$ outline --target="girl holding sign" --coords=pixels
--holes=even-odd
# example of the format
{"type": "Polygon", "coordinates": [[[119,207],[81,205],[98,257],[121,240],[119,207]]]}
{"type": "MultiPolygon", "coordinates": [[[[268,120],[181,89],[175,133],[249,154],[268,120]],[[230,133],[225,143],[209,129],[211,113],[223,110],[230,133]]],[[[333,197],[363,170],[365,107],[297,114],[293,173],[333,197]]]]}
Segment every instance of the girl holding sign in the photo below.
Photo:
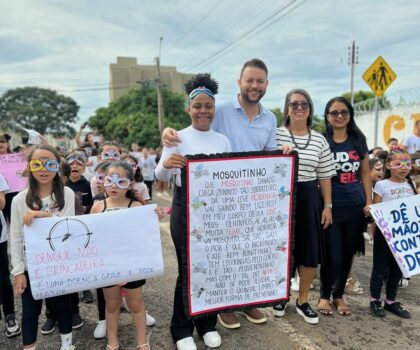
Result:
{"type": "MultiPolygon", "coordinates": [[[[106,330],[108,338],[107,350],[119,350],[118,337],[118,326],[121,301],[121,288],[125,288],[127,303],[130,309],[135,324],[136,330],[137,350],[150,350],[146,334],[146,313],[144,305],[141,287],[145,284],[145,280],[140,280],[127,283],[122,286],[111,286],[103,288],[105,298],[106,330]]],[[[115,161],[109,166],[103,183],[107,196],[104,200],[96,202],[91,209],[91,213],[97,213],[140,206],[142,204],[136,198],[133,188],[133,174],[131,165],[124,161],[115,161]]],[[[163,215],[161,209],[157,207],[156,212],[160,219],[163,215]]]]}
{"type": "Polygon", "coordinates": [[[225,136],[210,129],[210,125],[215,115],[215,95],[218,90],[218,84],[207,74],[198,74],[185,84],[185,89],[189,102],[187,111],[190,116],[192,124],[179,132],[179,137],[183,140],[177,146],[163,149],[162,155],[155,171],[156,176],[159,181],[167,182],[173,174],[176,174],[174,195],[173,199],[170,225],[171,233],[177,256],[179,273],[175,287],[173,312],[170,329],[178,350],[197,350],[192,334],[196,326],[198,334],[202,337],[207,347],[214,348],[221,345],[221,339],[215,327],[217,320],[217,315],[205,316],[196,320],[190,319],[186,314],[183,299],[183,280],[182,275],[183,257],[181,251],[182,243],[182,236],[187,232],[186,223],[187,208],[184,206],[186,193],[181,187],[180,169],[186,165],[185,154],[206,154],[230,152],[231,148],[230,142],[225,136]]]}
{"type": "MultiPolygon", "coordinates": [[[[75,216],[75,194],[70,188],[64,187],[59,174],[60,155],[54,148],[48,145],[38,145],[28,154],[29,171],[28,188],[21,192],[13,199],[11,215],[10,246],[12,264],[13,268],[12,273],[15,277],[15,292],[22,297],[22,335],[24,349],[36,350],[36,343],[38,328],[38,320],[42,306],[42,300],[35,300],[32,295],[24,251],[23,225],[30,226],[33,220],[37,218],[56,216],[75,216]]],[[[47,307],[56,315],[62,343],[61,350],[74,350],[75,348],[72,344],[72,306],[70,294],[45,299],[47,307]]]]}
{"type": "MultiPolygon", "coordinates": [[[[402,273],[384,237],[377,226],[374,234],[373,263],[370,284],[371,301],[370,306],[371,311],[375,316],[382,317],[386,315],[385,310],[395,314],[403,318],[411,318],[410,313],[404,308],[400,302],[396,302],[397,290],[402,273]],[[381,290],[384,283],[386,287],[386,298],[383,308],[380,300],[381,290]]],[[[386,161],[384,179],[376,183],[374,189],[374,203],[378,203],[416,195],[416,189],[410,177],[411,163],[409,154],[404,151],[391,151],[386,161]]]]}

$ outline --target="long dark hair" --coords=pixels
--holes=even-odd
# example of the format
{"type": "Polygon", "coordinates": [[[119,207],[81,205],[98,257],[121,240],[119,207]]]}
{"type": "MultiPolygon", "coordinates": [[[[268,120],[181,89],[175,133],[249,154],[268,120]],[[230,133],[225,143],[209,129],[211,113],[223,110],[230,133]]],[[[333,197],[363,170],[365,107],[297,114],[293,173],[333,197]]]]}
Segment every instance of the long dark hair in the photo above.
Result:
{"type": "Polygon", "coordinates": [[[142,173],[141,174],[141,169],[138,165],[137,163],[137,159],[133,156],[132,155],[128,155],[122,160],[127,160],[128,158],[135,162],[137,165],[137,167],[135,171],[134,172],[133,177],[135,182],[143,182],[144,179],[142,173]]]}
{"type": "MultiPolygon", "coordinates": [[[[123,161],[113,161],[110,165],[107,170],[107,175],[111,168],[122,168],[125,172],[126,176],[130,181],[134,180],[132,168],[127,162],[123,161]]],[[[126,197],[133,201],[137,201],[134,190],[131,188],[132,189],[128,189],[126,193],[126,197]]]]}
{"type": "Polygon", "coordinates": [[[0,134],[0,140],[7,143],[8,144],[7,149],[7,153],[12,153],[12,150],[10,148],[10,142],[11,136],[9,134],[5,133],[4,134],[0,134]]]}
{"type": "Polygon", "coordinates": [[[349,111],[350,116],[349,121],[347,125],[347,132],[350,137],[354,140],[355,148],[358,153],[360,158],[364,158],[365,154],[363,152],[361,145],[366,144],[366,138],[362,131],[358,127],[354,119],[354,109],[350,102],[346,98],[339,96],[333,98],[328,101],[325,107],[324,116],[324,120],[326,128],[324,135],[331,147],[334,145],[333,138],[333,129],[328,121],[327,117],[329,113],[331,107],[334,102],[344,103],[349,111]]]}
{"type": "MultiPolygon", "coordinates": [[[[33,173],[29,170],[28,183],[28,189],[26,197],[26,203],[29,208],[33,210],[41,210],[42,206],[42,201],[39,195],[39,186],[37,181],[33,175],[33,173]]],[[[64,190],[64,186],[60,176],[59,172],[57,172],[53,179],[53,187],[51,195],[52,199],[54,203],[54,208],[58,208],[58,210],[63,210],[65,203],[64,190]]],[[[54,156],[56,160],[60,163],[61,158],[59,153],[56,149],[49,145],[40,144],[34,147],[30,152],[27,158],[28,162],[31,160],[34,154],[37,150],[45,150],[51,152],[54,156]]]]}
{"type": "MultiPolygon", "coordinates": [[[[390,151],[388,156],[386,160],[386,163],[388,163],[393,160],[394,156],[397,155],[402,154],[406,154],[409,159],[410,159],[410,157],[409,153],[403,150],[392,150],[394,151],[390,151]]],[[[416,187],[410,176],[411,172],[410,172],[406,175],[406,179],[408,183],[412,189],[414,193],[414,196],[417,192],[416,191],[416,187]]],[[[384,179],[388,179],[391,177],[391,173],[389,168],[385,167],[384,172],[384,179]]]]}
{"type": "Polygon", "coordinates": [[[304,96],[309,104],[310,109],[308,118],[307,119],[307,126],[311,128],[314,111],[314,106],[311,98],[309,94],[306,90],[300,89],[293,89],[287,93],[285,100],[285,104],[283,112],[284,114],[283,125],[287,127],[288,128],[290,124],[290,118],[288,114],[288,110],[290,101],[293,94],[299,94],[304,96]]]}

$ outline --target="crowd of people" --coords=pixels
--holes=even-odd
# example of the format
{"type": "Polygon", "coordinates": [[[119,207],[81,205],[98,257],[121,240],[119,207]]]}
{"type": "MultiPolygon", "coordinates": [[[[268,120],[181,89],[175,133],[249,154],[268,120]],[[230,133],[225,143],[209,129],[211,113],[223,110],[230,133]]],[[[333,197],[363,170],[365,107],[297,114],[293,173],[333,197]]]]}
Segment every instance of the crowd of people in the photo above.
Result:
{"type": "MultiPolygon", "coordinates": [[[[372,221],[369,211],[372,204],[415,195],[420,192],[420,121],[416,122],[415,132],[401,144],[395,139],[389,139],[387,151],[380,148],[368,149],[366,138],[356,124],[352,105],[344,97],[333,97],[326,103],[324,115],[325,134],[313,130],[314,107],[311,96],[304,89],[293,89],[285,97],[283,125],[279,126],[273,113],[260,103],[268,87],[268,69],[261,59],[251,59],[243,65],[238,82],[240,91],[227,103],[215,104],[219,84],[208,74],[196,74],[185,84],[191,125],[180,131],[168,128],[162,134],[163,149],[157,150],[139,147],[135,142],[128,151],[113,141],[105,141],[89,132],[81,142],[83,124],[76,138],[77,147],[68,152],[61,152],[47,144],[31,145],[26,149],[28,186],[21,192],[11,192],[0,170],[0,290],[0,295],[8,338],[22,334],[24,349],[36,349],[38,323],[43,301],[33,299],[23,245],[23,224],[30,226],[35,218],[91,214],[149,204],[153,196],[168,196],[168,182],[173,180],[173,198],[170,222],[170,228],[178,263],[178,276],[175,287],[170,332],[178,350],[196,350],[193,332],[195,327],[207,347],[214,348],[221,346],[222,340],[216,328],[217,322],[228,330],[241,327],[239,313],[252,323],[259,324],[267,322],[265,313],[255,308],[192,319],[185,312],[183,293],[183,273],[182,235],[186,230],[186,192],[182,187],[179,170],[186,165],[185,155],[272,150],[280,149],[286,154],[296,150],[299,159],[297,179],[294,248],[293,252],[294,272],[292,287],[298,294],[295,304],[297,313],[309,324],[319,323],[318,312],[327,317],[336,312],[344,317],[352,314],[351,307],[344,298],[344,292],[361,293],[361,288],[351,271],[354,255],[364,252],[366,239],[373,242],[373,260],[370,284],[370,308],[373,315],[383,317],[387,311],[407,319],[411,315],[397,299],[398,288],[407,284],[384,238],[372,221]],[[320,266],[320,292],[318,305],[314,307],[308,301],[308,295],[320,266]],[[15,316],[13,289],[22,299],[22,328],[15,316]],[[8,247],[8,231],[12,270],[9,270],[8,247]],[[385,283],[385,300],[381,303],[381,291],[385,283]],[[14,288],[10,276],[14,275],[14,288]]],[[[98,323],[93,336],[98,339],[107,337],[107,350],[118,350],[118,321],[121,304],[130,310],[136,330],[137,350],[149,350],[150,346],[146,334],[146,326],[155,324],[155,320],[146,311],[142,296],[143,279],[120,286],[110,286],[96,290],[98,323]]],[[[79,310],[79,292],[46,299],[46,320],[41,329],[42,334],[52,333],[58,324],[63,350],[73,350],[72,330],[84,326],[79,310]]],[[[11,153],[9,134],[0,134],[0,155],[11,153]]],[[[288,300],[283,300],[273,307],[274,316],[285,316],[288,300]]],[[[83,291],[82,302],[91,303],[95,298],[91,291],[83,291]]],[[[160,218],[164,215],[159,207],[155,214],[160,218]]]]}

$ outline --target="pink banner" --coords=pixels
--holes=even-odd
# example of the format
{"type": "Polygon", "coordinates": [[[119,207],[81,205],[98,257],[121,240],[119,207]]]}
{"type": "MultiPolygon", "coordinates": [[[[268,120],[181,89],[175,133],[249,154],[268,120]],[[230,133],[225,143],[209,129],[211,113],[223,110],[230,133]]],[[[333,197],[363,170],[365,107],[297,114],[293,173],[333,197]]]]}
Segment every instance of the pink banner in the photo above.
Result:
{"type": "Polygon", "coordinates": [[[24,153],[14,153],[12,154],[0,155],[0,172],[5,178],[10,189],[10,192],[17,192],[23,190],[26,186],[27,182],[27,178],[22,175],[24,171],[27,167],[27,163],[26,158],[24,153]]]}

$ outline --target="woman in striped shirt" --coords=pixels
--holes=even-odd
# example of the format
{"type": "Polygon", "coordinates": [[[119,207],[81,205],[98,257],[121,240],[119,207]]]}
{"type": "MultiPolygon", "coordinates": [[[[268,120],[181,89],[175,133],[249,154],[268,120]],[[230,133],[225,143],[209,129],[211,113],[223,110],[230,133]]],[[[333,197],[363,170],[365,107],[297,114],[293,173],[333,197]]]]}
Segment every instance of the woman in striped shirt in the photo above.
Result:
{"type": "MultiPolygon", "coordinates": [[[[299,156],[297,191],[296,195],[294,264],[298,269],[300,279],[299,294],[296,303],[296,310],[308,323],[317,324],[319,320],[317,314],[308,303],[308,295],[310,286],[315,276],[317,267],[321,263],[323,252],[323,230],[331,224],[332,218],[331,183],[331,178],[335,173],[333,165],[331,152],[327,140],[319,133],[310,129],[313,117],[314,108],[310,96],[305,90],[296,89],[289,92],[286,96],[284,112],[285,116],[284,125],[277,129],[276,140],[278,146],[293,145],[299,156]]],[[[283,316],[287,304],[283,303],[273,307],[275,316],[283,316]]]]}

